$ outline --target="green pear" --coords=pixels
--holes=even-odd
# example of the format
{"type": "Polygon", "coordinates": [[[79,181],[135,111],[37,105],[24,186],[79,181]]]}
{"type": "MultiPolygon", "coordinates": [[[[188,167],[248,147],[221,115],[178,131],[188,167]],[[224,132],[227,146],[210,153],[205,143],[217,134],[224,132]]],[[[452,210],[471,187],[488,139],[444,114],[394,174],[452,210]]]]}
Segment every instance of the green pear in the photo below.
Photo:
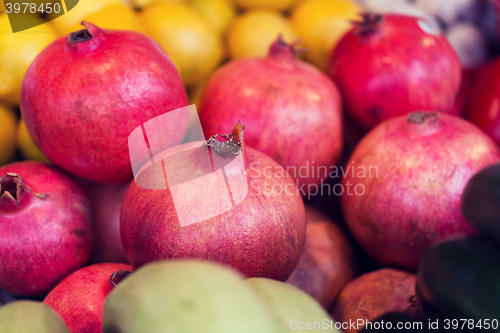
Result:
{"type": "Polygon", "coordinates": [[[31,333],[35,332],[40,333],[70,333],[68,328],[60,317],[52,308],[45,304],[33,301],[17,301],[8,304],[0,308],[0,333],[31,333]]]}
{"type": "Polygon", "coordinates": [[[121,282],[107,297],[104,306],[103,333],[201,333],[285,333],[283,329],[274,319],[263,302],[252,289],[243,282],[243,278],[237,273],[228,268],[213,263],[194,260],[182,261],[173,260],[150,263],[140,268],[121,282]]]}
{"type": "Polygon", "coordinates": [[[276,320],[285,328],[285,332],[295,332],[303,330],[309,332],[341,332],[335,328],[335,323],[321,305],[309,295],[291,284],[265,278],[249,278],[243,282],[252,287],[266,304],[276,320]]]}

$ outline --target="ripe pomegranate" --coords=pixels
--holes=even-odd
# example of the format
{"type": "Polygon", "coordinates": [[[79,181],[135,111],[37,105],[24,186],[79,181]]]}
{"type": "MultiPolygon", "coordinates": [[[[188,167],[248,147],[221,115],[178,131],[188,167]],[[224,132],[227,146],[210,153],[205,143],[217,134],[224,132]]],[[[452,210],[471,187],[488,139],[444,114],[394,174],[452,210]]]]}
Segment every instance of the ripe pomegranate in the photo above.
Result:
{"type": "Polygon", "coordinates": [[[357,275],[357,263],[352,246],[340,227],[331,221],[320,212],[311,207],[306,206],[306,218],[307,222],[306,239],[302,255],[296,268],[290,277],[287,282],[303,290],[317,300],[324,308],[329,309],[342,287],[357,275]]]}
{"type": "Polygon", "coordinates": [[[124,197],[130,183],[113,185],[100,184],[80,179],[78,180],[87,194],[91,205],[93,240],[93,247],[90,261],[93,263],[106,262],[113,262],[128,263],[122,244],[120,232],[120,212],[124,197]]]}
{"type": "Polygon", "coordinates": [[[249,277],[266,277],[284,281],[291,275],[298,261],[304,244],[306,228],[304,203],[292,179],[282,167],[266,155],[254,149],[245,147],[243,136],[244,127],[238,124],[229,136],[214,135],[207,144],[202,141],[182,145],[165,150],[154,157],[155,163],[139,172],[136,181],[132,182],[125,196],[120,217],[120,225],[123,244],[128,260],[136,268],[154,260],[198,258],[230,265],[249,277]]]}
{"type": "Polygon", "coordinates": [[[90,257],[92,242],[89,202],[83,191],[71,178],[54,167],[39,162],[27,161],[6,165],[0,168],[0,288],[18,296],[35,296],[45,294],[67,275],[84,265],[90,257]]]}
{"type": "Polygon", "coordinates": [[[476,75],[475,84],[472,90],[467,113],[467,119],[474,123],[489,135],[500,146],[500,58],[479,69],[476,75]]]}
{"type": "Polygon", "coordinates": [[[437,110],[445,113],[453,106],[461,81],[461,64],[456,54],[438,28],[425,19],[393,14],[382,15],[378,14],[364,14],[362,22],[356,23],[353,29],[344,36],[332,53],[330,60],[329,73],[339,88],[345,104],[347,114],[362,127],[369,129],[384,120],[418,110],[437,110]]]}
{"type": "Polygon", "coordinates": [[[55,310],[67,325],[71,333],[101,333],[103,316],[104,302],[107,295],[119,281],[125,277],[133,269],[130,265],[115,263],[101,263],[82,268],[68,276],[53,289],[48,293],[43,302],[55,310]]]}
{"type": "MultiPolygon", "coordinates": [[[[128,31],[105,31],[90,23],[83,22],[86,28],[69,35],[67,39],[58,39],[41,52],[29,68],[24,78],[21,94],[21,109],[28,130],[33,139],[47,157],[59,167],[83,178],[100,183],[124,183],[133,179],[127,143],[128,136],[133,129],[150,119],[167,112],[187,105],[187,97],[178,73],[172,62],[153,40],[139,33],[128,31]]],[[[165,124],[163,141],[174,145],[180,143],[186,132],[189,120],[188,115],[179,113],[170,123],[165,124]]]]}
{"type": "Polygon", "coordinates": [[[460,118],[436,112],[415,112],[408,115],[394,118],[384,122],[367,134],[356,148],[343,171],[345,175],[342,181],[344,191],[341,198],[343,210],[349,228],[362,247],[381,264],[415,270],[423,251],[436,241],[453,234],[470,234],[474,231],[466,222],[460,208],[460,204],[462,193],[469,179],[480,170],[489,165],[500,161],[500,151],[493,141],[474,125],[460,118]]]}
{"type": "Polygon", "coordinates": [[[337,162],[342,150],[341,109],[340,96],[336,87],[327,76],[314,67],[295,58],[298,52],[294,44],[288,45],[279,37],[271,46],[267,58],[247,58],[234,60],[217,70],[209,80],[202,97],[200,108],[200,120],[206,134],[228,132],[238,120],[247,125],[246,139],[248,145],[268,155],[284,167],[296,181],[303,195],[309,192],[311,184],[319,185],[328,174],[325,170],[337,162]]]}
{"type": "MultiPolygon", "coordinates": [[[[370,321],[383,314],[393,311],[405,311],[412,306],[412,301],[415,294],[415,286],[416,278],[414,274],[392,269],[385,268],[365,274],[352,281],[345,286],[340,293],[332,310],[332,314],[336,321],[343,323],[358,322],[358,320],[370,321]]],[[[361,325],[354,328],[351,325],[343,327],[344,333],[355,333],[362,329],[361,325]]]]}

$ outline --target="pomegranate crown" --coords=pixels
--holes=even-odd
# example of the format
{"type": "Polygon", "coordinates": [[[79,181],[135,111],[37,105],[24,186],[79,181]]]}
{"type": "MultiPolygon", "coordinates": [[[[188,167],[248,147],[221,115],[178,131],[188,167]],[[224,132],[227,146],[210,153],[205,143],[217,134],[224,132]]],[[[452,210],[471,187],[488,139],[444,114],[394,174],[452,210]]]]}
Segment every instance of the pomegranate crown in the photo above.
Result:
{"type": "Polygon", "coordinates": [[[358,35],[363,37],[368,36],[380,30],[381,25],[384,19],[384,15],[377,13],[363,13],[359,15],[361,15],[362,19],[361,21],[354,21],[353,23],[355,26],[354,30],[354,34],[358,35]]]}
{"type": "Polygon", "coordinates": [[[14,202],[19,208],[19,200],[24,192],[28,192],[41,199],[43,199],[46,197],[45,193],[34,193],[28,185],[24,183],[22,177],[15,173],[8,172],[7,174],[0,179],[0,202],[7,201],[14,202]]]}
{"type": "Polygon", "coordinates": [[[230,151],[233,155],[238,155],[244,147],[243,138],[243,133],[246,127],[239,122],[234,128],[231,134],[224,135],[216,134],[211,137],[204,143],[214,149],[217,154],[221,154],[230,151]]]}
{"type": "Polygon", "coordinates": [[[296,58],[298,55],[307,51],[307,49],[302,47],[298,47],[298,44],[300,44],[300,39],[296,40],[290,44],[286,43],[283,39],[281,33],[275,42],[270,46],[269,53],[269,57],[283,57],[283,56],[292,58],[296,58]]]}

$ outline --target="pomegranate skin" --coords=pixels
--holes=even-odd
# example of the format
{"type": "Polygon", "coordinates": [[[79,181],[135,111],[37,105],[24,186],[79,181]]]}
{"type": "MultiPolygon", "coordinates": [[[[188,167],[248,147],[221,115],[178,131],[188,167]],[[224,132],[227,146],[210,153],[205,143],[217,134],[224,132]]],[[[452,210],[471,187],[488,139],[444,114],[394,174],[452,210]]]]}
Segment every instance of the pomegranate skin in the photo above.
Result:
{"type": "Polygon", "coordinates": [[[120,212],[124,197],[130,183],[114,185],[101,184],[79,179],[80,184],[86,192],[90,202],[92,218],[93,244],[92,254],[90,260],[91,263],[111,262],[122,263],[128,263],[122,244],[120,232],[120,212]]]}
{"type": "MultiPolygon", "coordinates": [[[[355,322],[359,319],[370,321],[385,313],[394,311],[403,312],[412,306],[411,300],[415,293],[415,287],[416,279],[415,275],[407,272],[386,268],[364,274],[347,284],[340,293],[332,310],[332,316],[339,322],[355,322]]],[[[354,333],[360,331],[361,327],[354,329],[350,326],[343,330],[346,333],[354,333]]]]}
{"type": "Polygon", "coordinates": [[[2,185],[0,199],[0,287],[17,296],[36,296],[46,293],[65,277],[85,264],[90,257],[92,244],[92,233],[90,221],[90,209],[88,200],[83,190],[68,176],[54,167],[38,162],[28,161],[10,164],[0,168],[0,179],[8,173],[14,173],[20,176],[24,185],[30,187],[31,191],[23,189],[17,199],[19,206],[4,190],[15,192],[13,185],[0,180],[2,185]]]}
{"type": "MultiPolygon", "coordinates": [[[[187,96],[176,68],[169,58],[152,39],[139,33],[128,31],[104,31],[93,25],[85,22],[88,32],[93,36],[89,41],[71,43],[65,38],[58,39],[43,50],[30,66],[24,78],[21,93],[21,110],[28,130],[33,139],[43,152],[54,164],[71,173],[95,182],[113,184],[128,182],[133,178],[128,149],[128,137],[133,129],[150,119],[188,104],[187,96]]],[[[187,114],[180,114],[165,130],[166,136],[164,142],[171,141],[171,146],[180,143],[186,132],[189,120],[187,114]]]]}
{"type": "Polygon", "coordinates": [[[110,286],[110,279],[113,273],[120,270],[129,271],[133,270],[132,266],[118,263],[101,263],[82,268],[68,276],[53,289],[48,293],[43,302],[51,307],[63,320],[68,327],[71,333],[102,333],[102,328],[103,312],[105,299],[107,295],[112,289],[110,286]]]}
{"type": "Polygon", "coordinates": [[[500,146],[500,58],[490,63],[479,69],[477,73],[476,83],[472,90],[472,94],[467,113],[467,119],[475,124],[484,131],[500,146]]]}
{"type": "Polygon", "coordinates": [[[426,23],[425,19],[393,14],[381,15],[365,13],[363,22],[356,24],[354,28],[344,36],[332,53],[330,59],[329,74],[338,86],[343,99],[347,115],[363,128],[368,129],[385,120],[419,110],[436,110],[442,112],[453,112],[453,107],[461,82],[461,64],[455,52],[438,29],[426,23]],[[421,25],[430,32],[424,31],[421,25]]]}
{"type": "MultiPolygon", "coordinates": [[[[140,188],[134,180],[126,193],[122,207],[120,222],[122,240],[126,255],[129,261],[136,269],[149,262],[165,259],[186,259],[195,258],[208,260],[231,266],[248,277],[264,277],[285,281],[295,269],[303,248],[306,230],[305,211],[303,201],[291,178],[282,167],[266,155],[251,148],[245,148],[246,181],[248,185],[248,195],[233,208],[218,215],[200,222],[182,227],[179,222],[177,211],[192,209],[193,200],[175,204],[169,188],[162,190],[140,188]],[[266,176],[263,171],[266,166],[268,171],[266,176]]],[[[183,167],[189,168],[184,171],[189,174],[198,172],[199,159],[183,159],[183,167]]],[[[201,149],[202,141],[188,144],[201,149]]],[[[207,196],[220,196],[214,191],[207,196]]],[[[187,195],[196,197],[197,193],[193,192],[187,195]]]]}
{"type": "Polygon", "coordinates": [[[208,81],[200,103],[200,120],[206,135],[229,132],[237,121],[241,121],[249,129],[245,132],[246,144],[268,155],[288,170],[303,194],[307,194],[309,184],[319,185],[326,176],[324,169],[317,169],[323,166],[328,168],[337,162],[342,151],[341,100],[337,87],[326,75],[311,65],[296,59],[294,46],[287,45],[280,38],[270,48],[267,58],[247,58],[234,60],[217,70],[208,81]]]}
{"type": "Polygon", "coordinates": [[[286,283],[294,285],[310,295],[320,303],[324,308],[329,309],[342,287],[357,275],[357,261],[352,246],[344,233],[340,227],[314,208],[306,206],[306,216],[307,224],[306,239],[302,255],[296,268],[286,283]]]}
{"type": "Polygon", "coordinates": [[[468,181],[471,177],[486,166],[496,163],[500,160],[500,151],[492,140],[474,125],[460,118],[435,112],[416,112],[388,120],[377,126],[362,139],[349,159],[344,170],[346,174],[341,183],[345,190],[341,197],[342,206],[348,227],[362,247],[381,264],[416,270],[421,255],[432,243],[450,235],[474,233],[473,229],[468,225],[460,209],[461,196],[468,181]]]}

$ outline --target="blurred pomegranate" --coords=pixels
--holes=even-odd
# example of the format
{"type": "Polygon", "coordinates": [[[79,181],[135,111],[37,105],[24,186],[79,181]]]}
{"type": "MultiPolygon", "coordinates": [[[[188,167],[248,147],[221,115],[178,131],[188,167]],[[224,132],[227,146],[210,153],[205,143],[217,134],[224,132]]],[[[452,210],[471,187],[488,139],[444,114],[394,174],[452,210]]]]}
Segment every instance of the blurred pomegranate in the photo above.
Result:
{"type": "Polygon", "coordinates": [[[329,73],[339,88],[349,117],[363,128],[368,129],[385,120],[414,111],[423,110],[435,110],[446,112],[451,109],[460,86],[461,78],[461,64],[456,54],[438,28],[426,19],[392,14],[383,15],[370,13],[363,16],[363,21],[355,24],[354,28],[344,36],[331,55],[329,73]]]}
{"type": "Polygon", "coordinates": [[[268,155],[284,167],[297,182],[303,195],[309,192],[308,184],[318,184],[329,175],[325,170],[338,161],[342,150],[341,105],[340,96],[336,87],[321,71],[306,63],[296,59],[297,50],[294,45],[287,45],[280,38],[271,46],[267,58],[247,58],[232,61],[215,72],[207,84],[201,101],[200,112],[201,122],[206,135],[228,132],[239,120],[247,125],[246,139],[248,145],[268,155]]]}
{"type": "Polygon", "coordinates": [[[415,270],[423,251],[436,241],[450,235],[459,234],[469,234],[474,232],[465,220],[460,208],[460,202],[463,190],[471,177],[486,166],[500,161],[500,151],[493,141],[474,125],[460,118],[434,112],[416,112],[389,120],[379,125],[365,136],[356,148],[344,169],[342,205],[346,220],[349,228],[362,247],[381,264],[415,270]]]}
{"type": "MultiPolygon", "coordinates": [[[[332,315],[337,322],[346,323],[354,322],[356,323],[360,320],[370,321],[383,314],[394,311],[398,311],[402,312],[408,309],[412,304],[413,297],[415,294],[415,285],[416,279],[415,275],[407,272],[384,268],[380,270],[364,274],[346,285],[340,293],[332,310],[332,315]]],[[[362,329],[361,324],[355,328],[348,326],[344,327],[343,332],[348,333],[353,333],[362,329]]]]}
{"type": "Polygon", "coordinates": [[[54,167],[38,162],[27,161],[6,165],[0,168],[0,288],[18,296],[37,296],[46,293],[69,274],[84,265],[90,257],[92,242],[89,202],[83,191],[71,178],[54,167]]]}
{"type": "Polygon", "coordinates": [[[500,146],[500,57],[492,62],[484,66],[477,71],[477,76],[472,91],[466,118],[477,125],[491,137],[500,146]]]}
{"type": "Polygon", "coordinates": [[[265,277],[285,281],[295,269],[304,245],[306,226],[304,204],[291,178],[282,167],[266,155],[251,148],[245,147],[243,136],[244,127],[239,124],[229,136],[216,136],[215,142],[209,141],[210,145],[202,142],[195,142],[171,148],[155,156],[156,163],[142,170],[126,192],[121,212],[120,225],[123,244],[128,260],[136,268],[154,260],[199,258],[230,265],[249,277],[265,277]],[[227,144],[237,149],[229,151],[223,149],[227,144]]]}
{"type": "Polygon", "coordinates": [[[107,295],[113,288],[119,282],[120,278],[124,278],[128,272],[133,271],[130,265],[115,263],[101,263],[82,268],[67,277],[48,293],[43,302],[55,310],[67,325],[71,333],[102,333],[102,329],[103,311],[105,299],[107,295]]]}
{"type": "Polygon", "coordinates": [[[325,308],[329,309],[342,287],[356,276],[357,268],[357,264],[353,249],[349,241],[340,227],[331,221],[321,213],[313,208],[306,206],[306,217],[307,223],[306,240],[303,251],[297,266],[287,282],[301,289],[306,292],[314,298],[325,308]]]}
{"type": "MultiPolygon", "coordinates": [[[[187,105],[187,97],[178,73],[172,62],[153,40],[139,33],[128,31],[104,31],[90,23],[84,22],[86,29],[75,32],[50,44],[32,63],[24,78],[21,95],[21,110],[28,130],[34,141],[53,163],[67,171],[91,181],[102,183],[123,183],[133,179],[127,143],[128,136],[133,129],[150,119],[167,112],[187,105]]],[[[169,142],[173,145],[180,143],[185,135],[189,122],[188,115],[179,113],[180,116],[165,125],[163,142],[169,142]]]]}

